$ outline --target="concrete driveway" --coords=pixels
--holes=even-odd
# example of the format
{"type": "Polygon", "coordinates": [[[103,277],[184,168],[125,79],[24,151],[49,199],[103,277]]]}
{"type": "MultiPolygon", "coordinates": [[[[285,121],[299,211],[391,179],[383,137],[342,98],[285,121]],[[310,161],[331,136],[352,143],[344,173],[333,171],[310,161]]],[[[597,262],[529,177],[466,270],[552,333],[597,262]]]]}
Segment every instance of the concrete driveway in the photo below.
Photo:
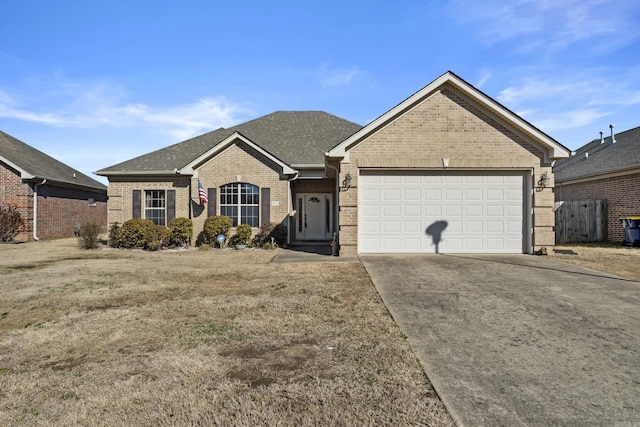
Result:
{"type": "Polygon", "coordinates": [[[429,379],[456,421],[463,426],[573,426],[600,425],[624,427],[640,427],[640,283],[565,264],[549,258],[526,255],[367,255],[360,258],[389,310],[422,363],[429,379]]]}

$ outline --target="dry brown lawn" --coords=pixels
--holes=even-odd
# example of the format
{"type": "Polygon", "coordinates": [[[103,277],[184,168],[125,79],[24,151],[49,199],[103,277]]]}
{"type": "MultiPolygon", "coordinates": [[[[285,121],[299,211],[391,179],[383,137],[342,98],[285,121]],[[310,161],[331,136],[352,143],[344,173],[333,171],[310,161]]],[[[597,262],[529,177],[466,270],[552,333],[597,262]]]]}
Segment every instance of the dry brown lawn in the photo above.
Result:
{"type": "Polygon", "coordinates": [[[636,248],[628,246],[600,245],[585,245],[576,245],[558,246],[554,249],[549,249],[549,255],[555,259],[564,262],[577,265],[640,282],[640,248],[636,248]]]}
{"type": "Polygon", "coordinates": [[[316,264],[272,264],[275,251],[202,251],[196,250],[149,252],[106,249],[81,250],[74,239],[63,240],[0,245],[0,425],[253,425],[453,425],[451,418],[435,394],[404,337],[388,313],[359,262],[316,264]]]}

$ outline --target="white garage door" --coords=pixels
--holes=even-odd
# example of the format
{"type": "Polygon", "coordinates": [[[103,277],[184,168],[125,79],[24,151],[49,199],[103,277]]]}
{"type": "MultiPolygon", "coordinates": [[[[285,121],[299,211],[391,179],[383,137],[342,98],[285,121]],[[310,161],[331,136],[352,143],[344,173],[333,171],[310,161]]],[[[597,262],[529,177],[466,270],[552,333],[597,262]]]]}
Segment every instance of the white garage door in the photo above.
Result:
{"type": "Polygon", "coordinates": [[[358,243],[359,253],[523,253],[525,245],[524,232],[524,175],[520,173],[419,173],[397,172],[377,173],[362,171],[359,180],[358,243]]]}

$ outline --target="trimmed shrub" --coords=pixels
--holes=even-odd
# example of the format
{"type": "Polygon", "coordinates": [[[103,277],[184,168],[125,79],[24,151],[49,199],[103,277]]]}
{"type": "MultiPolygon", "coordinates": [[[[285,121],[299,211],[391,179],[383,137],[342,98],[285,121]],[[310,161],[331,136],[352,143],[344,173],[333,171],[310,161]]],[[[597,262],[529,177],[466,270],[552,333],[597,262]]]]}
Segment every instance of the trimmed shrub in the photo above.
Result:
{"type": "Polygon", "coordinates": [[[239,224],[236,228],[236,234],[230,239],[229,244],[232,245],[248,245],[251,243],[252,227],[247,224],[239,224]]]}
{"type": "Polygon", "coordinates": [[[152,223],[152,225],[146,232],[146,244],[145,248],[149,250],[154,251],[159,250],[166,246],[171,237],[171,231],[166,227],[158,225],[152,223]]]}
{"type": "Polygon", "coordinates": [[[288,228],[285,224],[279,223],[275,227],[271,232],[269,236],[270,238],[274,238],[275,243],[279,246],[285,245],[287,241],[288,232],[288,228]]]}
{"type": "Polygon", "coordinates": [[[174,246],[180,246],[185,247],[191,245],[191,240],[193,236],[193,223],[191,219],[185,218],[175,218],[169,222],[168,227],[170,231],[169,245],[174,246]]]}
{"type": "Polygon", "coordinates": [[[269,244],[269,248],[272,248],[271,241],[272,237],[277,246],[282,246],[286,244],[287,240],[287,225],[280,223],[269,222],[262,225],[252,241],[253,244],[258,247],[263,247],[267,244],[269,244]]]}
{"type": "Polygon", "coordinates": [[[92,221],[81,225],[78,234],[78,241],[81,248],[88,249],[94,249],[98,248],[99,241],[98,236],[101,230],[101,224],[92,221]]]}
{"type": "Polygon", "coordinates": [[[120,233],[119,243],[118,247],[129,248],[127,249],[134,248],[143,249],[147,248],[148,238],[150,231],[155,225],[151,220],[145,219],[132,219],[123,223],[120,233]]]}
{"type": "Polygon", "coordinates": [[[119,224],[119,223],[116,222],[110,227],[108,235],[108,243],[110,247],[117,248],[121,246],[121,233],[122,229],[119,224]]]}
{"type": "Polygon", "coordinates": [[[211,244],[216,243],[216,237],[221,234],[224,235],[226,241],[228,238],[229,232],[233,224],[232,218],[225,216],[218,216],[213,216],[209,217],[205,220],[203,230],[205,241],[211,244]]]}
{"type": "Polygon", "coordinates": [[[25,226],[23,217],[16,206],[0,206],[0,242],[10,242],[25,226]]]}
{"type": "Polygon", "coordinates": [[[268,222],[261,225],[258,232],[254,237],[252,241],[253,245],[257,247],[263,247],[266,243],[270,243],[270,235],[277,223],[272,222],[268,222]]]}

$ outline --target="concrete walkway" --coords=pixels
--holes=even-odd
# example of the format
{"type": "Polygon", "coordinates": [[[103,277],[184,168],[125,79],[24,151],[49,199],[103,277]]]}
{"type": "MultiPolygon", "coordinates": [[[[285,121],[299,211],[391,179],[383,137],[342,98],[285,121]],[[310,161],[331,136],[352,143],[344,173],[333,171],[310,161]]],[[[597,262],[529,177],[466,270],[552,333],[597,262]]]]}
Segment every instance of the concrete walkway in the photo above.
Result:
{"type": "Polygon", "coordinates": [[[332,248],[327,242],[326,244],[310,245],[303,245],[291,246],[287,248],[278,248],[278,255],[270,262],[275,263],[302,263],[333,262],[349,262],[358,261],[357,257],[332,256],[332,248]]]}
{"type": "Polygon", "coordinates": [[[360,257],[383,300],[411,345],[438,393],[456,421],[463,426],[601,426],[640,427],[640,287],[639,283],[568,265],[548,258],[525,255],[502,256],[424,255],[372,255],[360,257]]]}

